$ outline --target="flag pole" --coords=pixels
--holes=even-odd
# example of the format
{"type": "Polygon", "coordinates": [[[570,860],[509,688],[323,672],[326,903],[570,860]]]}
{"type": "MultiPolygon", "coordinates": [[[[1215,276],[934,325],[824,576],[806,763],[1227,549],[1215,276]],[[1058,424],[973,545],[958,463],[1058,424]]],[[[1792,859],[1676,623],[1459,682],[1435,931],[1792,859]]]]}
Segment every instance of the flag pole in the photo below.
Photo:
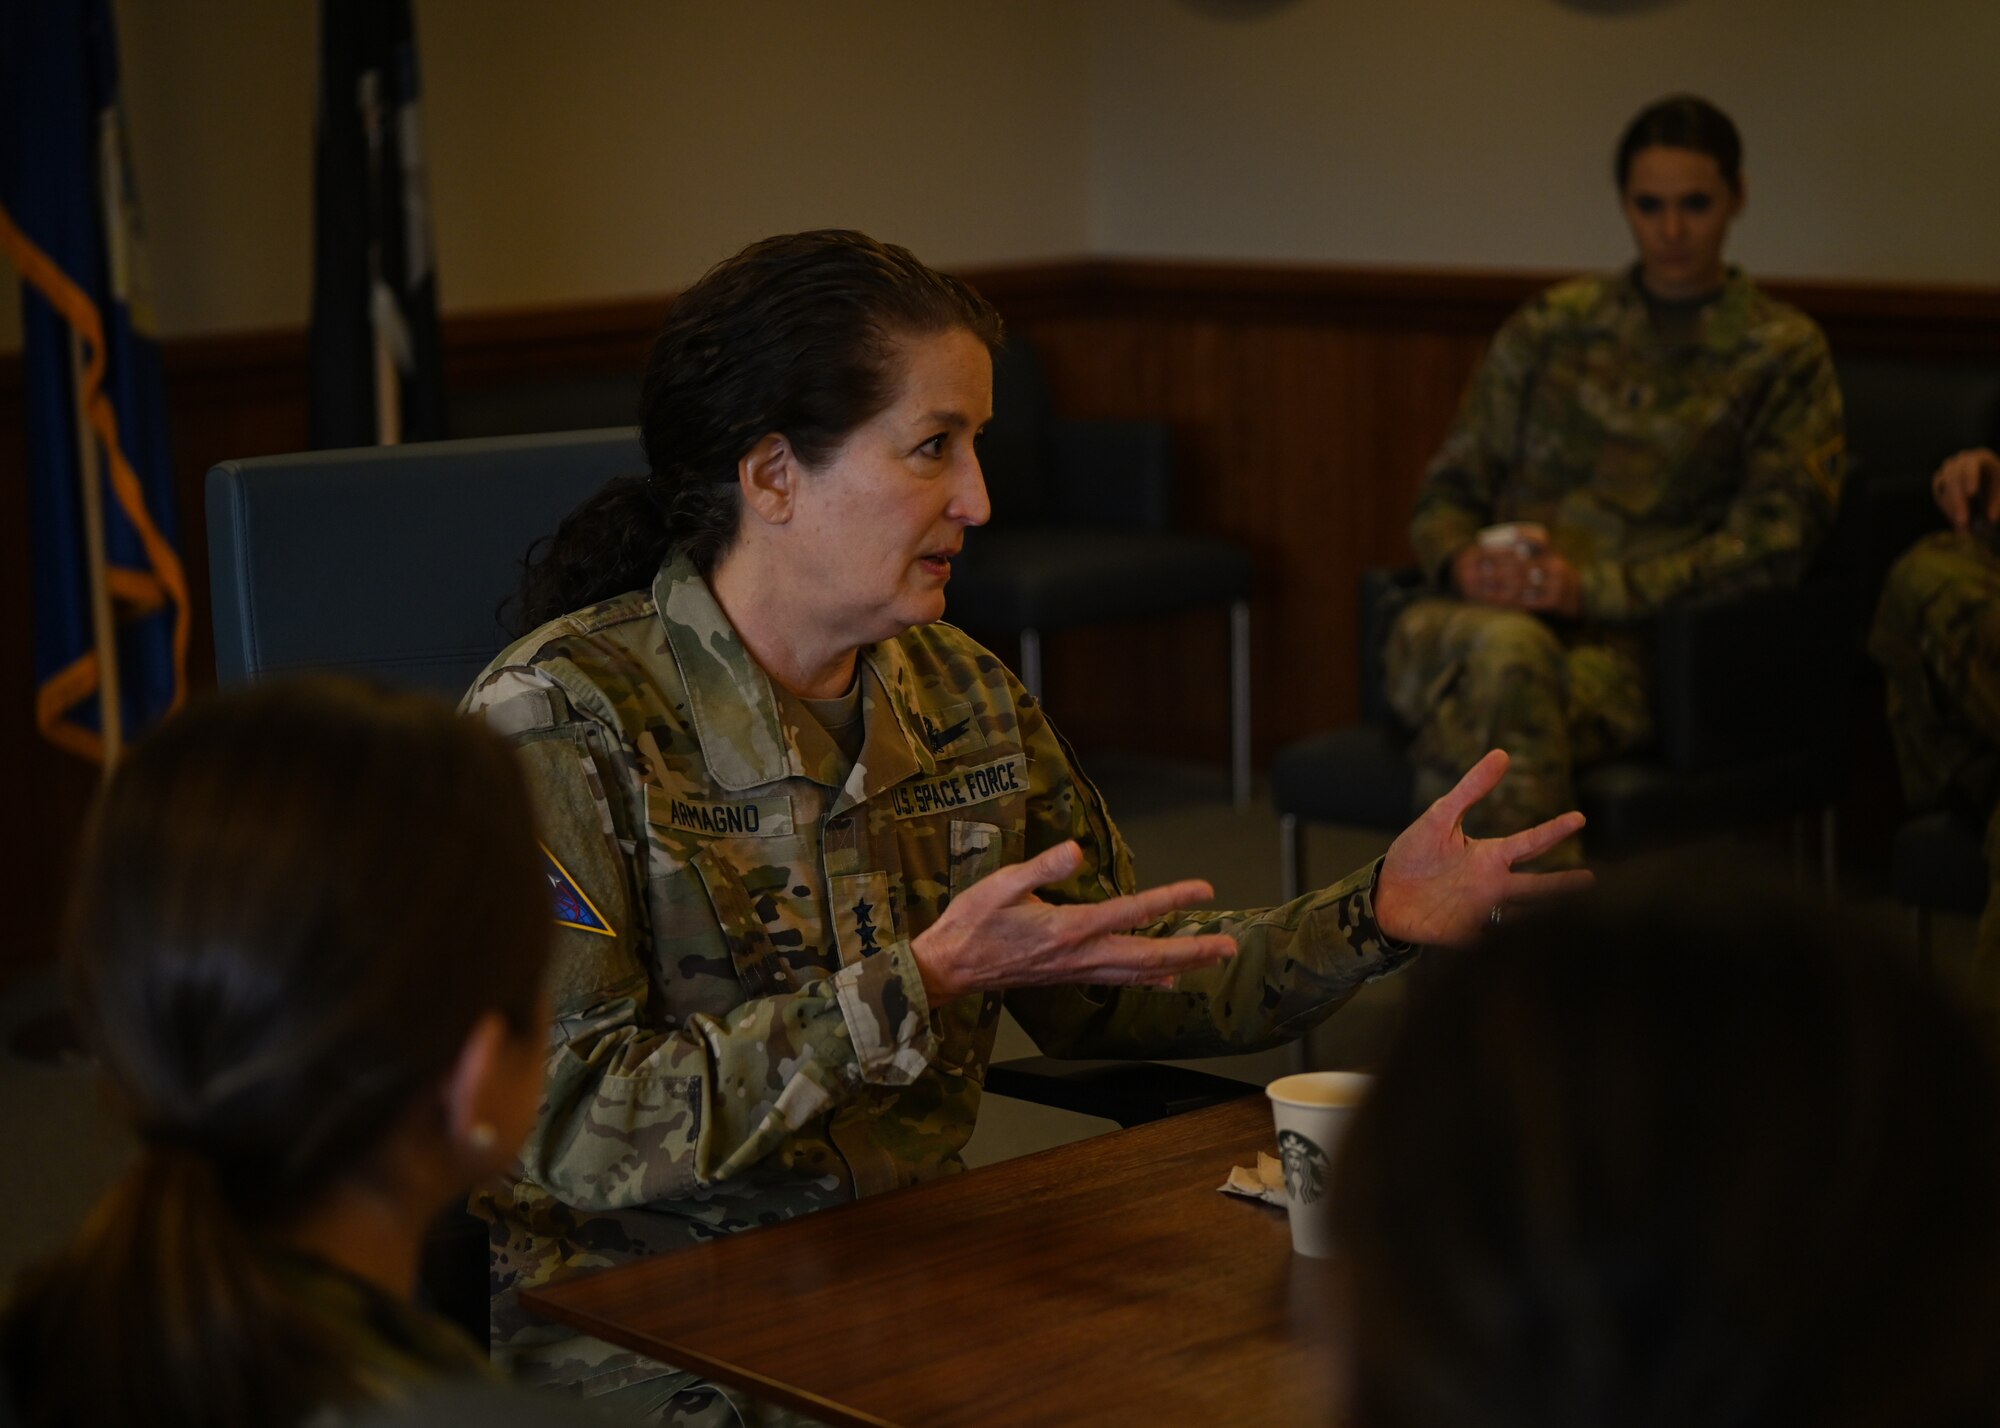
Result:
{"type": "Polygon", "coordinates": [[[384,76],[380,69],[369,69],[359,77],[357,93],[367,148],[367,180],[369,217],[368,262],[368,307],[372,346],[377,445],[401,445],[400,377],[392,336],[397,317],[394,298],[384,279],[381,226],[384,221],[381,202],[386,142],[384,76]]]}
{"type": "Polygon", "coordinates": [[[122,705],[116,633],[108,582],[103,517],[103,493],[96,435],[89,418],[82,333],[70,328],[71,381],[77,428],[78,468],[98,679],[98,694],[103,751],[102,776],[108,781],[122,753],[122,705]]]}

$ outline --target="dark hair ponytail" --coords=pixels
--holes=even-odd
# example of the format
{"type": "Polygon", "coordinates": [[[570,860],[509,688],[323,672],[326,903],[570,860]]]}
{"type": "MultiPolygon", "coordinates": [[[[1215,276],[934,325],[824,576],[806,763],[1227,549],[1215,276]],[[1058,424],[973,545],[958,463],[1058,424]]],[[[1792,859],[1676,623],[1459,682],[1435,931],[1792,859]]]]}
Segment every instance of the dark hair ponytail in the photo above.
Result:
{"type": "Polygon", "coordinates": [[[519,612],[502,620],[517,636],[553,619],[622,593],[649,586],[668,548],[670,527],[651,491],[645,474],[615,477],[563,519],[554,533],[538,540],[524,557],[522,583],[511,602],[519,612]]]}
{"type": "Polygon", "coordinates": [[[289,1291],[276,1264],[284,1226],[330,1188],[368,1168],[392,1132],[448,1073],[478,1018],[497,1010],[521,1036],[537,1035],[538,990],[551,926],[531,811],[518,765],[501,740],[430,698],[325,677],[235,691],[191,707],[139,744],[113,781],[85,842],[63,952],[76,1019],[142,1149],[65,1250],[25,1278],[0,1328],[15,1400],[29,1424],[287,1425],[315,1408],[369,1397],[348,1350],[289,1291]]]}
{"type": "Polygon", "coordinates": [[[25,1275],[6,1324],[7,1372],[21,1421],[41,1428],[108,1424],[295,1424],[320,1405],[349,1397],[349,1384],[267,1271],[248,1232],[230,1210],[213,1165],[189,1147],[151,1142],[97,1204],[65,1251],[25,1275]]]}
{"type": "Polygon", "coordinates": [[[649,475],[614,480],[565,519],[557,533],[530,552],[519,598],[519,628],[526,630],[578,608],[648,585],[668,554],[686,552],[706,577],[734,540],[740,515],[735,471],[742,456],[767,434],[780,432],[807,466],[821,465],[854,430],[886,408],[902,375],[896,361],[899,340],[959,329],[971,332],[992,348],[1003,339],[999,315],[968,284],[930,269],[907,250],[849,230],[821,230],[764,239],[716,266],[676,299],[650,354],[643,377],[640,417],[649,475]]]}

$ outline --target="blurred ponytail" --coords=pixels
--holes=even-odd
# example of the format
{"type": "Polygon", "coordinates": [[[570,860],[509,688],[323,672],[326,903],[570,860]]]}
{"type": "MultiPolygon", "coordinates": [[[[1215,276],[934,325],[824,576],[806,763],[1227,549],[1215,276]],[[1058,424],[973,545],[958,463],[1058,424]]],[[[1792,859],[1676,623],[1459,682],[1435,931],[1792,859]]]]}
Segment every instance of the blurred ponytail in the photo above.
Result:
{"type": "Polygon", "coordinates": [[[966,283],[929,268],[906,249],[848,230],[821,230],[763,239],[717,265],[677,298],[649,354],[642,382],[640,426],[650,472],[616,479],[572,512],[554,534],[529,551],[513,629],[523,633],[565,613],[650,585],[662,561],[682,553],[708,578],[735,539],[741,515],[736,465],[764,436],[781,432],[806,468],[822,466],[855,430],[887,408],[901,379],[900,344],[905,339],[963,329],[997,349],[1004,331],[997,312],[966,283]]]}
{"type": "Polygon", "coordinates": [[[273,1277],[266,1261],[228,1202],[215,1169],[200,1153],[182,1145],[149,1144],[97,1204],[67,1248],[23,1277],[5,1327],[8,1373],[21,1421],[42,1428],[110,1424],[232,1428],[297,1423],[319,1405],[347,1401],[359,1395],[344,1366],[316,1344],[318,1332],[273,1277]]]}
{"type": "Polygon", "coordinates": [[[519,1037],[541,1037],[538,997],[552,925],[531,809],[518,762],[500,738],[430,697],[322,677],[275,682],[213,696],[169,720],[133,750],[110,785],[83,846],[66,927],[64,965],[75,1019],[142,1151],[54,1260],[26,1275],[0,1325],[12,1394],[30,1424],[291,1426],[310,1410],[370,1398],[349,1342],[290,1287],[285,1230],[334,1187],[373,1171],[383,1147],[450,1072],[476,1022],[496,1012],[519,1037]]]}

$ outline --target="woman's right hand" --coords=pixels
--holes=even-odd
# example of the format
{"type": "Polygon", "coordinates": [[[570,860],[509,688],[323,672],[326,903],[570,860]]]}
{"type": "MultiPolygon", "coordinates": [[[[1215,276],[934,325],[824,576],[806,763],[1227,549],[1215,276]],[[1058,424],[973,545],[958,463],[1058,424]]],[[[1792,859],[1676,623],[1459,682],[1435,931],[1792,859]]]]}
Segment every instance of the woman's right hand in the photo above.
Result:
{"type": "Polygon", "coordinates": [[[1964,531],[1977,518],[1989,523],[2000,522],[2000,458],[1990,449],[1975,449],[1958,453],[1944,462],[1932,479],[1932,490],[1937,503],[1955,530],[1964,531]]]}
{"type": "Polygon", "coordinates": [[[1047,903],[1035,895],[1037,889],[1066,879],[1079,867],[1083,855],[1077,842],[1066,841],[1024,862],[997,870],[954,897],[937,920],[910,945],[923,976],[926,994],[934,1007],[971,992],[1002,991],[1016,987],[1069,984],[1169,984],[1177,975],[1221,962],[1236,952],[1235,940],[1227,935],[1137,936],[1131,931],[1165,914],[1211,900],[1214,889],[1202,880],[1186,880],[1095,903],[1047,903]]]}

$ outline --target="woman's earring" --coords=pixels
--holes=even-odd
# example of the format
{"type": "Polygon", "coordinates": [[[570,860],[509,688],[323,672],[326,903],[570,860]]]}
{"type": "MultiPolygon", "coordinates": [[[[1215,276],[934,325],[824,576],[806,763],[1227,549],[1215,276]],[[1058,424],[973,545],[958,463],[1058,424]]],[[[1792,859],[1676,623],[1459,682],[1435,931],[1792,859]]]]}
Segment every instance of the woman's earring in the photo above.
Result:
{"type": "Polygon", "coordinates": [[[497,1144],[497,1129],[490,1123],[482,1120],[474,1123],[467,1130],[465,1139],[468,1148],[476,1152],[488,1152],[497,1144]]]}

